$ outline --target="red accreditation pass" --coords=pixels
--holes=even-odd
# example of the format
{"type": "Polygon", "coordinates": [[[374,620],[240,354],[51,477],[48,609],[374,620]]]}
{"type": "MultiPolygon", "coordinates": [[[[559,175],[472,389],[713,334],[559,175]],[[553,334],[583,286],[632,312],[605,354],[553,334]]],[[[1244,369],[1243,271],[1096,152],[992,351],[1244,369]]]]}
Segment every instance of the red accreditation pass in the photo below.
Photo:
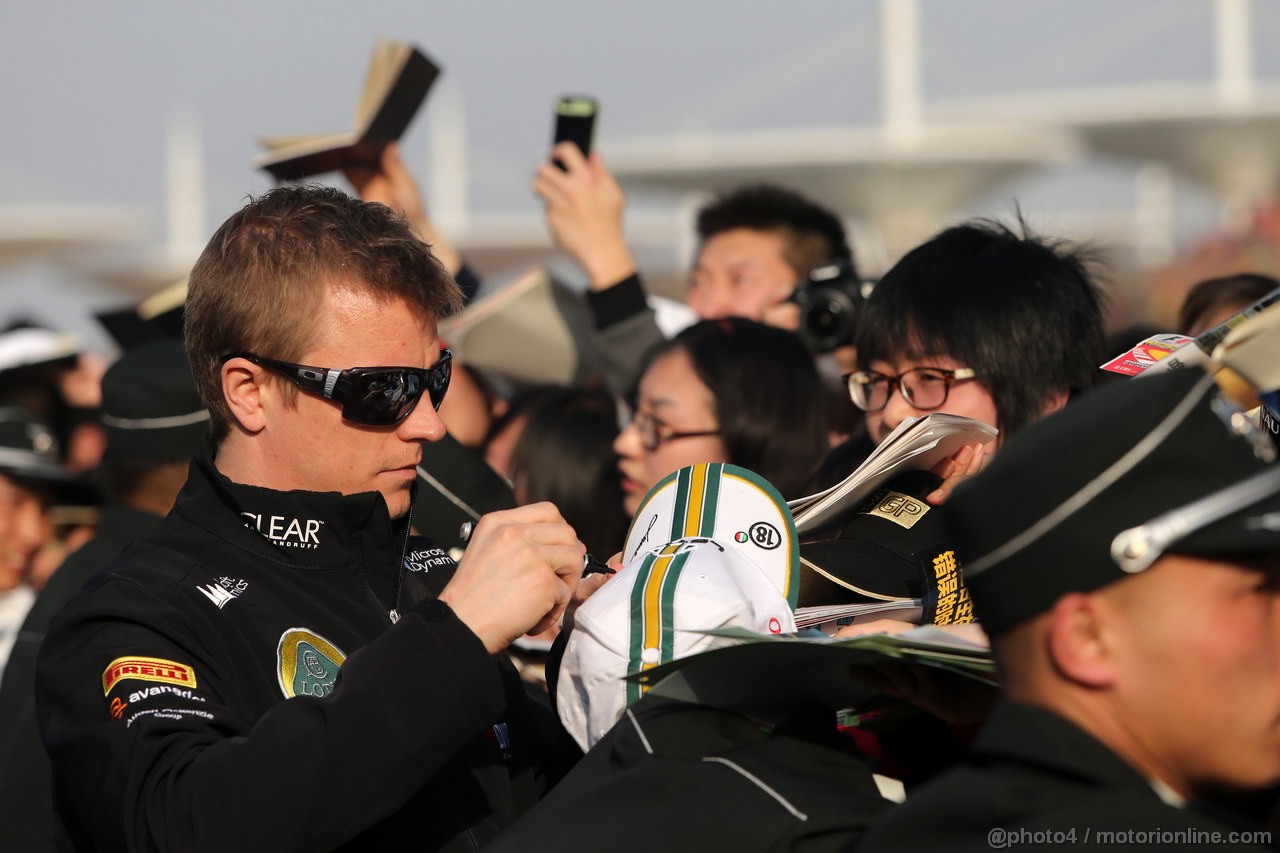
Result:
{"type": "Polygon", "coordinates": [[[1148,338],[1128,351],[1102,365],[1103,370],[1130,376],[1136,376],[1181,347],[1194,341],[1191,337],[1179,334],[1159,334],[1148,338]]]}

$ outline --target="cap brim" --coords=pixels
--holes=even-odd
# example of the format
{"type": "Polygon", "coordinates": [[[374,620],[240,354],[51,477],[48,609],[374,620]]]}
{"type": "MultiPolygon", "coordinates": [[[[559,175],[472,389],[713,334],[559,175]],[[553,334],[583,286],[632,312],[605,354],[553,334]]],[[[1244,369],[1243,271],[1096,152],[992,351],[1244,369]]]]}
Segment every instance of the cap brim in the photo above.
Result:
{"type": "Polygon", "coordinates": [[[130,460],[160,462],[175,461],[190,458],[198,454],[204,434],[209,428],[208,413],[203,412],[204,417],[182,425],[148,429],[123,429],[106,425],[107,445],[104,458],[111,461],[130,460]]]}
{"type": "Polygon", "coordinates": [[[1280,549],[1280,466],[1271,465],[1249,477],[1165,512],[1143,523],[1120,531],[1110,542],[1111,557],[1122,571],[1131,574],[1145,570],[1167,553],[1208,555],[1255,554],[1280,549]]]}
{"type": "Polygon", "coordinates": [[[54,466],[19,466],[0,464],[0,474],[8,477],[20,484],[27,484],[50,488],[54,495],[54,502],[60,505],[83,506],[93,506],[101,502],[100,492],[94,484],[84,477],[54,466]]]}
{"type": "Polygon", "coordinates": [[[1280,492],[1241,510],[1222,520],[1206,526],[1168,547],[1166,552],[1198,556],[1239,554],[1244,555],[1280,551],[1280,492]]]}
{"type": "Polygon", "coordinates": [[[914,569],[898,554],[873,541],[854,539],[837,539],[811,543],[802,543],[800,547],[801,560],[807,569],[816,572],[832,582],[855,593],[882,600],[907,600],[920,597],[920,572],[914,569]]]}

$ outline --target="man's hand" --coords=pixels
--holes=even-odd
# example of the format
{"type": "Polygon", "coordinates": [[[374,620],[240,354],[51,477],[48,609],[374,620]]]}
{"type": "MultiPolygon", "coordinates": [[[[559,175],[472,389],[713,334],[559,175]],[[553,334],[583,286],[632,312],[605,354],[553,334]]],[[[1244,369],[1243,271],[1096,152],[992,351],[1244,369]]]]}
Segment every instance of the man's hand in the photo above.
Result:
{"type": "Polygon", "coordinates": [[[397,144],[393,142],[386,146],[376,167],[368,164],[352,164],[344,169],[344,174],[363,201],[384,204],[404,217],[424,241],[430,244],[434,254],[446,267],[451,274],[456,274],[461,267],[461,256],[436,230],[428,217],[416,182],[402,160],[397,144]]]}
{"type": "Polygon", "coordinates": [[[553,154],[565,167],[564,172],[549,160],[538,168],[533,188],[546,204],[547,219],[556,244],[571,255],[587,273],[591,290],[603,290],[635,273],[634,261],[623,239],[622,218],[625,205],[625,195],[596,152],[587,160],[574,142],[562,142],[553,149],[553,154]]]}
{"type": "Polygon", "coordinates": [[[481,640],[491,654],[501,650],[525,633],[540,633],[556,623],[575,593],[582,574],[585,547],[552,504],[544,502],[485,515],[476,526],[455,575],[439,596],[481,640]]]}
{"type": "Polygon", "coordinates": [[[788,292],[782,301],[766,306],[763,310],[761,321],[766,324],[789,331],[795,332],[799,327],[799,307],[796,303],[789,301],[790,292],[788,292]]]}
{"type": "Polygon", "coordinates": [[[623,567],[621,551],[611,557],[607,562],[608,566],[614,570],[614,574],[604,573],[594,573],[582,579],[564,613],[564,630],[568,631],[574,628],[574,618],[579,607],[586,603],[590,596],[600,589],[603,585],[614,577],[623,567]]]}

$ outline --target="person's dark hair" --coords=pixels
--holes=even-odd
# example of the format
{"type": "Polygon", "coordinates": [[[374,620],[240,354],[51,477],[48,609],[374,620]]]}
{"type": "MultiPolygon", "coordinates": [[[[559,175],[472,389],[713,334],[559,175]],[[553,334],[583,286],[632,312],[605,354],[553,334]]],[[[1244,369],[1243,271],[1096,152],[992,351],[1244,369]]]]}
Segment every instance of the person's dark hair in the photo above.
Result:
{"type": "Polygon", "coordinates": [[[739,317],[700,321],[654,349],[647,357],[645,369],[660,357],[678,349],[686,352],[699,379],[712,392],[719,433],[730,463],[752,470],[773,484],[788,499],[799,497],[827,450],[825,405],[821,382],[812,355],[796,335],[778,328],[739,317]]]}
{"type": "Polygon", "coordinates": [[[700,244],[718,234],[737,229],[781,233],[785,239],[784,258],[797,274],[797,280],[806,276],[811,270],[838,259],[853,261],[853,253],[848,244],[842,222],[835,214],[793,191],[770,185],[750,185],[734,189],[718,196],[698,211],[696,228],[700,244]]]}
{"type": "Polygon", "coordinates": [[[512,455],[512,480],[520,503],[553,502],[590,552],[604,560],[622,548],[628,522],[613,444],[619,432],[617,403],[605,391],[577,388],[547,389],[527,398],[527,404],[518,409],[518,415],[527,418],[512,455]]]}
{"type": "Polygon", "coordinates": [[[1208,317],[1228,308],[1242,310],[1280,287],[1280,281],[1270,276],[1256,273],[1243,273],[1204,281],[1193,286],[1184,299],[1178,314],[1177,329],[1184,334],[1208,317]]]}
{"type": "MultiPolygon", "coordinates": [[[[403,219],[381,204],[361,202],[332,187],[284,185],[252,200],[217,229],[189,276],[185,321],[185,340],[197,388],[209,411],[215,441],[227,435],[232,417],[221,392],[221,356],[230,351],[247,351],[275,359],[298,361],[312,345],[328,290],[358,290],[387,301],[402,299],[426,318],[441,319],[461,307],[461,294],[452,277],[403,219]]],[[[297,388],[280,378],[286,399],[292,401],[297,388]]]]}
{"type": "Polygon", "coordinates": [[[118,503],[134,506],[167,501],[171,506],[186,477],[191,459],[187,458],[163,462],[126,459],[109,461],[102,466],[100,473],[106,497],[118,503]]]}
{"type": "Polygon", "coordinates": [[[913,354],[923,358],[947,356],[976,371],[976,378],[994,398],[1002,437],[1007,438],[1039,416],[1053,395],[1064,390],[1073,396],[1094,386],[1104,349],[1103,296],[1090,276],[1090,255],[1066,242],[1034,235],[1022,222],[1017,232],[998,222],[977,220],[947,229],[905,255],[878,283],[862,309],[854,339],[859,368],[867,370],[872,362],[913,354]]]}

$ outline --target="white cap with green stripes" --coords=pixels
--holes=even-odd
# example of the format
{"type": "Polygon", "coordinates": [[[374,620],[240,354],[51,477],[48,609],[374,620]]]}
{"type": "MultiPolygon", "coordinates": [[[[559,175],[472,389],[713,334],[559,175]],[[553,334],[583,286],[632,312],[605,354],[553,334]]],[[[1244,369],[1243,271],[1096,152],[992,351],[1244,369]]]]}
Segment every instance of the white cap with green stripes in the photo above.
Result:
{"type": "Polygon", "coordinates": [[[735,626],[758,632],[791,633],[796,630],[793,613],[798,589],[798,542],[791,513],[777,490],[753,472],[724,463],[689,466],[667,477],[651,490],[635,515],[623,553],[624,567],[579,609],[561,666],[556,705],[563,723],[584,750],[590,748],[647,689],[623,678],[681,657],[726,645],[731,641],[697,632],[735,626]]]}

